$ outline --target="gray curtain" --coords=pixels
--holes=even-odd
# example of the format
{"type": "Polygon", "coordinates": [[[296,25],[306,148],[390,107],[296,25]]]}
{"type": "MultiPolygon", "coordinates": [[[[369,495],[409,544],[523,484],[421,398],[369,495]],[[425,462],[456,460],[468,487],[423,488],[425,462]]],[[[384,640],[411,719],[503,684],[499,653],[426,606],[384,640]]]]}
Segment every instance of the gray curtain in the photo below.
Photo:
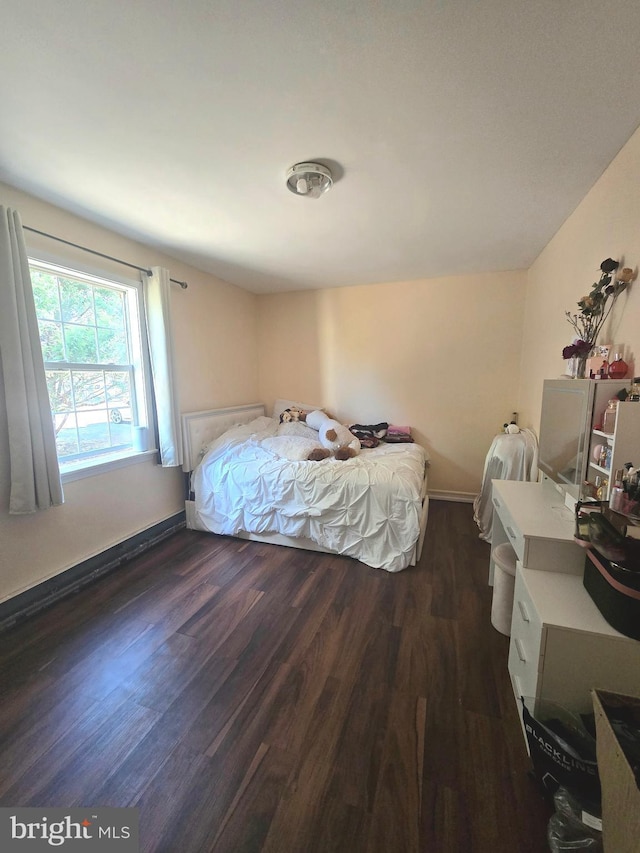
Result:
{"type": "Polygon", "coordinates": [[[166,467],[182,466],[182,453],[180,411],[177,385],[174,374],[173,340],[171,326],[169,271],[163,268],[151,267],[151,275],[142,274],[145,304],[145,309],[156,411],[161,466],[166,467]]]}
{"type": "Polygon", "coordinates": [[[16,211],[0,205],[0,354],[7,416],[11,483],[9,513],[26,514],[64,503],[56,449],[55,436],[46,383],[44,366],[27,257],[20,217],[16,211]]]}

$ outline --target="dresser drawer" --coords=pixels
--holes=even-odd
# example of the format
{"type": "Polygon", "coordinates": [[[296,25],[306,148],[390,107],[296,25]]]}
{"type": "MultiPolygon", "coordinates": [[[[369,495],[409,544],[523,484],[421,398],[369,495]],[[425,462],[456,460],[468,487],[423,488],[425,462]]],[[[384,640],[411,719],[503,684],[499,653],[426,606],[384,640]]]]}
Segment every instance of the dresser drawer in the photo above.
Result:
{"type": "Polygon", "coordinates": [[[521,695],[536,696],[538,676],[541,669],[544,655],[542,639],[543,631],[540,617],[518,571],[516,577],[509,654],[509,669],[514,687],[514,693],[518,688],[522,691],[521,695]]]}
{"type": "Polygon", "coordinates": [[[538,655],[524,644],[520,638],[514,638],[512,633],[509,654],[509,661],[508,666],[512,681],[518,683],[521,695],[535,697],[537,693],[537,686],[539,675],[539,667],[540,659],[538,655]]]}
{"type": "Polygon", "coordinates": [[[525,560],[525,540],[523,536],[500,497],[494,491],[492,498],[493,507],[499,518],[507,538],[514,549],[519,560],[524,564],[525,560]]]}

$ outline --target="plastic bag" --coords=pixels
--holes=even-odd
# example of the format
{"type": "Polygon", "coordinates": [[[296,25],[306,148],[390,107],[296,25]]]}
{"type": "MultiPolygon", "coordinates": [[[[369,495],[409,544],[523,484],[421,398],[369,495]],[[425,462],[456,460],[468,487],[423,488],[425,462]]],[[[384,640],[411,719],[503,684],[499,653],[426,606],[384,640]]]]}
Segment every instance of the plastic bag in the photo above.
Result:
{"type": "Polygon", "coordinates": [[[580,717],[558,704],[545,700],[539,701],[522,697],[524,726],[535,775],[550,796],[561,786],[575,796],[580,797],[581,802],[591,804],[590,808],[595,813],[599,813],[601,798],[600,784],[597,766],[595,738],[589,733],[580,717]]]}
{"type": "Polygon", "coordinates": [[[602,841],[601,822],[598,816],[585,811],[579,799],[572,796],[565,788],[558,788],[554,796],[554,804],[556,811],[549,821],[547,835],[549,846],[552,853],[562,853],[584,851],[588,853],[602,853],[603,849],[602,841]]]}

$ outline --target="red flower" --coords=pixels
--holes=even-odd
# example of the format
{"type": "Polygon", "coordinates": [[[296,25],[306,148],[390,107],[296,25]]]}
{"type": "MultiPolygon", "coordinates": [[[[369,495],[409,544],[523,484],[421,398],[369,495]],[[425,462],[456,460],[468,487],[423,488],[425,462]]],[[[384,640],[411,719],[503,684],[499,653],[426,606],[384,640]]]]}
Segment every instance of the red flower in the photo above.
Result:
{"type": "Polygon", "coordinates": [[[588,357],[593,345],[589,342],[577,338],[572,344],[563,348],[562,353],[563,359],[569,359],[575,357],[588,357]]]}

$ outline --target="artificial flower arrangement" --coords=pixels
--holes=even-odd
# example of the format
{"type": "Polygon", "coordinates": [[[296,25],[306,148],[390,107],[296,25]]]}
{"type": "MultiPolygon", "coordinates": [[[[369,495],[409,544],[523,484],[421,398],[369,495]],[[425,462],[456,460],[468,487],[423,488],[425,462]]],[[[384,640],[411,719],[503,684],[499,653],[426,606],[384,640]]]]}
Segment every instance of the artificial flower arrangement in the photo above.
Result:
{"type": "Polygon", "coordinates": [[[572,344],[563,348],[562,354],[564,359],[588,357],[596,344],[598,335],[613,307],[618,296],[627,288],[633,277],[633,269],[625,267],[614,279],[613,275],[620,265],[617,261],[607,257],[600,265],[601,275],[599,281],[594,283],[589,294],[581,298],[578,303],[579,313],[565,312],[567,320],[574,329],[577,335],[572,344]]]}

